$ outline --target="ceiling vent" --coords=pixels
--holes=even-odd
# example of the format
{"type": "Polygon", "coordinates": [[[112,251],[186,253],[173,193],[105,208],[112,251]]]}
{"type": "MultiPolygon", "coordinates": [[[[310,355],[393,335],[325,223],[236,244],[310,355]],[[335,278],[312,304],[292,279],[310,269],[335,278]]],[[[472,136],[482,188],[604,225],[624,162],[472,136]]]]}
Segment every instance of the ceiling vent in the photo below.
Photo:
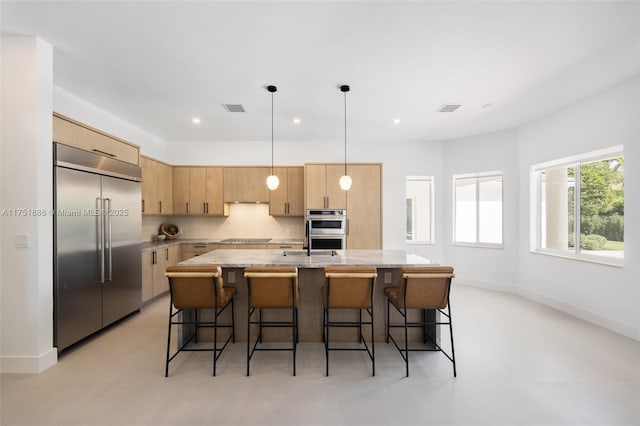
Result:
{"type": "Polygon", "coordinates": [[[457,104],[444,104],[436,111],[439,112],[453,112],[458,109],[461,105],[457,104]]]}
{"type": "Polygon", "coordinates": [[[243,106],[239,104],[222,104],[224,108],[227,112],[245,112],[245,110],[243,106]]]}

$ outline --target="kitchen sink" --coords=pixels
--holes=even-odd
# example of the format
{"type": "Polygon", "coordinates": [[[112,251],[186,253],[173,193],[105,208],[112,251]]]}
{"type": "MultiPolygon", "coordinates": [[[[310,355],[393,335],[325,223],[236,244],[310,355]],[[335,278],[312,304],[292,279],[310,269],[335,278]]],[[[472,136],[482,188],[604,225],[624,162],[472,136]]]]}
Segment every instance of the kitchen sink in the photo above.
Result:
{"type": "Polygon", "coordinates": [[[270,239],[272,238],[229,238],[221,241],[223,242],[221,243],[236,244],[257,244],[266,243],[272,240],[270,239]]]}
{"type": "MultiPolygon", "coordinates": [[[[311,256],[336,256],[338,255],[337,251],[333,250],[311,250],[311,256]]],[[[307,256],[307,250],[286,250],[282,252],[282,256],[307,256]]]]}

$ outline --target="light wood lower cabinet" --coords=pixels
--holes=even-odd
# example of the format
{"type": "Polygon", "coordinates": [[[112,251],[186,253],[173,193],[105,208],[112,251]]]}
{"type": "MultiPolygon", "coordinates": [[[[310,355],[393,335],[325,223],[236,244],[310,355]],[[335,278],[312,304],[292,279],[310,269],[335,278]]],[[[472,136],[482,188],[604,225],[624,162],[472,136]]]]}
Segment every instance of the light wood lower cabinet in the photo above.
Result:
{"type": "Polygon", "coordinates": [[[186,260],[206,253],[216,249],[220,248],[220,244],[214,243],[186,243],[182,245],[182,260],[186,260]]]}
{"type": "Polygon", "coordinates": [[[151,251],[142,251],[142,302],[146,302],[152,298],[165,292],[169,289],[168,282],[164,275],[168,266],[176,265],[180,261],[181,255],[181,249],[180,245],[175,245],[151,251]]]}

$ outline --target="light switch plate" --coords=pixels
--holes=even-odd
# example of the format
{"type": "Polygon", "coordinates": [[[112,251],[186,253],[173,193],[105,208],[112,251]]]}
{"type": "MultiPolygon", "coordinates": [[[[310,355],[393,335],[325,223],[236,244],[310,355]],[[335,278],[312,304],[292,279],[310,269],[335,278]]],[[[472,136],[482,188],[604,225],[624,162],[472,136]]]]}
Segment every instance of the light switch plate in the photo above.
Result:
{"type": "Polygon", "coordinates": [[[27,248],[30,246],[30,242],[29,235],[27,234],[15,234],[15,247],[18,248],[27,248]]]}
{"type": "Polygon", "coordinates": [[[235,272],[231,271],[229,272],[228,273],[228,282],[231,284],[235,283],[235,272]]]}
{"type": "Polygon", "coordinates": [[[391,272],[385,272],[384,275],[384,283],[386,284],[390,284],[392,281],[392,276],[391,272]]]}

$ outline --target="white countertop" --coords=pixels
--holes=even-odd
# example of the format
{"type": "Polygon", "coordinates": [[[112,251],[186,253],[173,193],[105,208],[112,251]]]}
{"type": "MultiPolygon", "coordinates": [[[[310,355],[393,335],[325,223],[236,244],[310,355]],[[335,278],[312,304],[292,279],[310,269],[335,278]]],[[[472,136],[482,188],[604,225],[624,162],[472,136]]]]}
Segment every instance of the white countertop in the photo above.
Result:
{"type": "Polygon", "coordinates": [[[431,260],[415,254],[409,254],[401,250],[336,250],[337,255],[333,256],[326,254],[313,254],[309,257],[302,250],[279,250],[237,249],[233,250],[219,249],[178,263],[182,265],[218,265],[224,268],[240,268],[258,266],[295,266],[301,268],[321,268],[332,265],[359,266],[375,266],[381,268],[397,268],[405,266],[430,265],[436,265],[431,260]],[[282,252],[287,252],[286,257],[282,252]]]}

